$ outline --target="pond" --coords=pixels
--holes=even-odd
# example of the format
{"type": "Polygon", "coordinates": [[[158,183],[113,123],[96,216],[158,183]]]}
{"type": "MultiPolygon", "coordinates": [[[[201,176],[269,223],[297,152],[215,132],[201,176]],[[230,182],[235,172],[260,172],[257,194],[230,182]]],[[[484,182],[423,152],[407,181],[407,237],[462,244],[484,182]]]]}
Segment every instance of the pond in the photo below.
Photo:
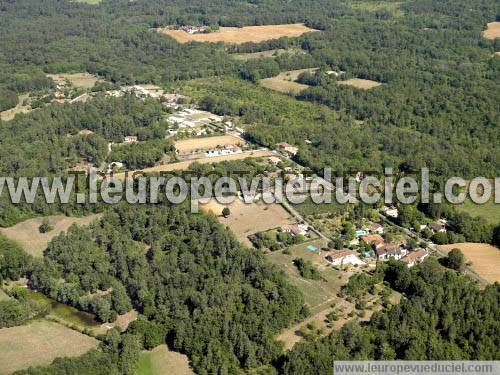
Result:
{"type": "Polygon", "coordinates": [[[70,324],[73,324],[81,327],[90,329],[97,328],[101,325],[95,320],[93,315],[89,313],[80,311],[75,308],[71,306],[60,303],[50,298],[39,292],[28,289],[28,293],[31,299],[38,301],[43,301],[49,304],[51,308],[50,314],[70,324]]]}

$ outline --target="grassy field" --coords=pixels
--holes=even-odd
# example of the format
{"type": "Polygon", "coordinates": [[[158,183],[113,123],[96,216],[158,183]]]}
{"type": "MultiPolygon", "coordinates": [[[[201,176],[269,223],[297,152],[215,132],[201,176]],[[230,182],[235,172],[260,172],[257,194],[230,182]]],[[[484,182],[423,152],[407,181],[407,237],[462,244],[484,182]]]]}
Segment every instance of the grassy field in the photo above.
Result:
{"type": "Polygon", "coordinates": [[[242,200],[238,199],[228,206],[231,211],[231,215],[227,218],[222,217],[222,210],[225,206],[213,199],[208,203],[200,207],[204,210],[211,212],[216,215],[221,223],[229,227],[236,236],[240,242],[250,247],[253,246],[247,237],[258,232],[262,232],[288,224],[296,223],[295,221],[287,211],[280,204],[273,204],[269,205],[262,203],[245,204],[242,200]]]}
{"type": "Polygon", "coordinates": [[[45,320],[38,320],[27,325],[9,328],[0,329],[0,373],[6,374],[33,366],[48,365],[57,357],[78,356],[98,346],[98,341],[95,339],[65,327],[63,325],[45,320]]]}
{"type": "Polygon", "coordinates": [[[310,215],[331,213],[335,214],[339,214],[343,212],[346,208],[346,206],[340,204],[333,198],[331,203],[315,204],[310,197],[306,197],[308,198],[302,203],[297,205],[292,205],[301,215],[305,217],[310,215]]]}
{"type": "Polygon", "coordinates": [[[256,43],[274,39],[278,39],[282,37],[297,37],[308,32],[313,32],[317,30],[309,28],[302,24],[287,24],[283,25],[248,26],[240,28],[232,27],[221,27],[219,31],[206,34],[189,34],[181,30],[158,29],[158,32],[168,35],[181,43],[185,43],[194,41],[199,42],[222,42],[230,44],[240,44],[250,42],[256,43]]]}
{"type": "Polygon", "coordinates": [[[145,351],[140,354],[139,362],[139,366],[137,371],[137,375],[161,375],[166,374],[187,375],[191,375],[195,373],[190,368],[187,356],[174,352],[170,351],[166,345],[161,345],[150,351],[145,351]]]}
{"type": "Polygon", "coordinates": [[[493,200],[491,200],[484,204],[480,205],[475,203],[468,199],[464,203],[455,206],[459,211],[466,212],[475,217],[479,216],[482,217],[492,224],[496,224],[500,223],[500,204],[495,204],[493,200]]]}
{"type": "Polygon", "coordinates": [[[0,302],[2,301],[6,301],[10,299],[10,298],[1,288],[0,291],[0,302]]]}
{"type": "Polygon", "coordinates": [[[97,220],[102,215],[90,215],[82,218],[68,217],[61,215],[57,216],[51,216],[47,218],[54,229],[47,233],[40,233],[39,228],[42,223],[43,218],[30,219],[9,228],[0,228],[0,233],[11,239],[16,241],[30,254],[37,257],[43,256],[43,252],[52,238],[61,233],[66,231],[73,223],[81,226],[88,225],[95,220],[97,220]]]}
{"type": "Polygon", "coordinates": [[[487,28],[483,33],[484,38],[489,39],[493,39],[500,38],[500,22],[492,22],[487,24],[487,28]]]}
{"type": "Polygon", "coordinates": [[[500,282],[500,251],[499,249],[488,244],[470,243],[460,243],[458,244],[454,244],[439,246],[439,249],[445,253],[447,253],[454,248],[460,249],[466,258],[466,262],[470,262],[472,263],[470,267],[473,271],[486,280],[491,283],[500,282]]]}
{"type": "Polygon", "coordinates": [[[317,68],[311,69],[305,69],[283,72],[278,75],[278,76],[270,78],[262,79],[259,83],[261,86],[278,92],[284,93],[288,93],[297,94],[302,91],[308,88],[310,86],[303,84],[297,83],[296,81],[300,75],[305,72],[315,72],[317,68]]]}
{"type": "Polygon", "coordinates": [[[49,74],[48,77],[52,78],[56,83],[60,84],[64,84],[67,82],[76,87],[87,89],[92,88],[100,79],[97,77],[86,72],[70,74],[49,74]]]}
{"type": "Polygon", "coordinates": [[[246,142],[240,138],[230,135],[224,135],[222,136],[218,136],[197,138],[185,139],[175,142],[175,147],[179,154],[186,154],[191,153],[195,151],[204,150],[214,148],[218,146],[223,146],[229,144],[234,144],[242,146],[246,145],[246,142]]]}
{"type": "Polygon", "coordinates": [[[350,79],[343,81],[336,82],[340,85],[346,85],[355,87],[360,89],[367,90],[383,85],[381,83],[369,80],[356,78],[352,78],[354,79],[350,79]]]}
{"type": "Polygon", "coordinates": [[[349,272],[341,272],[336,270],[328,264],[324,258],[324,254],[319,254],[318,251],[311,251],[307,250],[307,246],[314,245],[320,249],[326,245],[325,240],[318,240],[306,243],[290,247],[289,250],[292,254],[288,255],[281,252],[276,252],[265,255],[270,262],[275,264],[289,276],[293,284],[297,286],[303,293],[306,302],[314,313],[321,311],[324,304],[335,299],[336,295],[340,290],[340,287],[347,282],[349,272]],[[298,257],[309,260],[318,268],[324,280],[311,280],[302,278],[293,263],[293,259],[298,257]]]}

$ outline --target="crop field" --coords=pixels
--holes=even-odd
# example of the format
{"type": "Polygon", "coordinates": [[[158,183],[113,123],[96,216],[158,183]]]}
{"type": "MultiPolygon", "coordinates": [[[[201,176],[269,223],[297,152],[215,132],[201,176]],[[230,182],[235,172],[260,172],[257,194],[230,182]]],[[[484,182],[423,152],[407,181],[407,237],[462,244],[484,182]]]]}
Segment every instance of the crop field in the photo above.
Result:
{"type": "Polygon", "coordinates": [[[297,94],[302,91],[308,88],[310,86],[303,84],[296,82],[296,81],[300,75],[305,72],[315,72],[318,68],[313,68],[311,69],[305,69],[283,72],[278,75],[278,76],[270,78],[262,79],[259,84],[264,87],[278,92],[284,93],[288,93],[297,94]]]}
{"type": "Polygon", "coordinates": [[[466,262],[471,262],[470,268],[476,273],[487,281],[492,283],[496,282],[500,282],[500,250],[497,248],[488,244],[474,243],[458,243],[447,245],[439,246],[440,251],[447,253],[454,248],[460,249],[466,258],[466,262]]]}
{"type": "Polygon", "coordinates": [[[51,78],[58,84],[65,84],[67,80],[72,85],[80,88],[89,89],[93,87],[100,79],[97,77],[86,72],[82,73],[68,74],[48,74],[47,76],[51,78]]]}
{"type": "Polygon", "coordinates": [[[375,81],[363,79],[355,78],[351,79],[350,79],[343,81],[338,81],[337,83],[341,85],[346,85],[355,87],[360,89],[367,90],[383,85],[380,83],[375,81]]]}
{"type": "Polygon", "coordinates": [[[229,44],[241,44],[250,42],[259,43],[267,40],[278,39],[282,37],[298,37],[305,33],[318,31],[307,27],[303,24],[285,24],[283,25],[247,26],[242,28],[230,27],[222,27],[216,32],[205,34],[190,34],[181,30],[159,29],[158,31],[175,39],[180,43],[194,42],[223,42],[229,44]]]}
{"type": "Polygon", "coordinates": [[[27,325],[8,328],[0,329],[0,373],[6,374],[33,366],[48,365],[57,357],[75,356],[79,356],[92,349],[97,348],[98,344],[97,340],[59,324],[45,320],[38,320],[27,325]]]}
{"type": "Polygon", "coordinates": [[[492,22],[487,24],[487,28],[483,33],[484,38],[489,39],[493,39],[500,38],[500,22],[492,22]]]}
{"type": "Polygon", "coordinates": [[[30,254],[37,257],[41,257],[48,243],[57,235],[66,231],[73,224],[82,225],[80,226],[88,225],[102,216],[98,214],[80,218],[72,217],[67,217],[62,215],[46,217],[54,229],[46,233],[40,233],[39,228],[44,218],[29,219],[9,228],[0,228],[0,233],[11,239],[16,241],[30,254]]]}
{"type": "Polygon", "coordinates": [[[220,136],[197,138],[185,139],[175,142],[175,147],[179,154],[186,154],[191,153],[197,151],[210,149],[219,146],[223,146],[229,144],[233,144],[237,145],[242,146],[246,145],[246,142],[240,138],[230,135],[223,135],[225,136],[220,136]]]}
{"type": "MultiPolygon", "coordinates": [[[[254,151],[248,151],[237,154],[213,157],[208,157],[179,162],[168,164],[159,165],[154,167],[142,169],[142,170],[128,172],[130,176],[135,172],[153,173],[177,171],[182,170],[186,170],[194,163],[206,164],[217,163],[224,161],[239,160],[250,158],[260,158],[275,155],[271,152],[266,150],[258,150],[254,151]]],[[[123,173],[118,173],[114,175],[120,179],[124,180],[127,174],[123,173]]]]}
{"type": "Polygon", "coordinates": [[[0,111],[0,116],[1,120],[5,121],[9,121],[13,119],[17,113],[27,113],[31,111],[30,107],[28,106],[24,106],[23,104],[25,100],[29,98],[29,94],[22,94],[24,95],[19,95],[18,99],[18,103],[15,107],[5,111],[1,112],[0,111]]]}
{"type": "Polygon", "coordinates": [[[249,204],[244,203],[241,199],[237,199],[229,206],[231,213],[227,219],[222,216],[222,211],[225,206],[213,199],[205,205],[200,206],[203,210],[211,212],[216,215],[221,223],[229,227],[236,236],[238,240],[247,246],[252,248],[252,245],[248,238],[249,235],[279,227],[283,225],[295,223],[290,214],[279,204],[267,204],[260,202],[249,204]]]}
{"type": "Polygon", "coordinates": [[[168,374],[189,375],[193,375],[194,373],[189,366],[189,362],[187,356],[176,352],[170,351],[166,345],[161,345],[150,351],[145,351],[140,354],[139,363],[137,373],[137,375],[159,375],[168,374]]]}

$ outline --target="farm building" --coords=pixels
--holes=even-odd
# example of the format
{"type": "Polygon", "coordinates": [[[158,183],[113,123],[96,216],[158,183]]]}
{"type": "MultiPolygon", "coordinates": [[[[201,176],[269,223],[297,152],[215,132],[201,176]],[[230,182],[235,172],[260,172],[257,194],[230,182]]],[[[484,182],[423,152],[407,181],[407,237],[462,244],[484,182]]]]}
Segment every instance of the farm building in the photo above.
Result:
{"type": "Polygon", "coordinates": [[[293,224],[291,225],[285,225],[280,228],[281,232],[294,234],[294,236],[299,235],[307,235],[307,232],[309,228],[306,224],[293,224]]]}
{"type": "Polygon", "coordinates": [[[400,259],[401,261],[402,262],[406,264],[408,268],[413,267],[413,266],[422,262],[429,256],[429,253],[424,249],[416,249],[416,250],[409,253],[407,255],[400,259]]]}
{"type": "Polygon", "coordinates": [[[429,223],[429,227],[433,232],[438,233],[446,233],[447,231],[444,225],[440,223],[431,223],[430,225],[429,223]]]}
{"type": "Polygon", "coordinates": [[[332,252],[328,254],[325,258],[327,262],[333,266],[337,266],[350,264],[357,265],[362,265],[364,264],[355,254],[350,251],[341,251],[339,252],[332,252]]]}
{"type": "Polygon", "coordinates": [[[227,145],[226,145],[222,148],[211,149],[206,151],[205,153],[205,157],[213,157],[230,155],[242,153],[242,149],[238,146],[233,144],[229,144],[227,145]]]}
{"type": "Polygon", "coordinates": [[[124,143],[133,143],[138,142],[138,137],[136,136],[127,135],[129,136],[125,136],[124,141],[124,143]]]}
{"type": "Polygon", "coordinates": [[[386,261],[392,258],[398,260],[400,259],[407,254],[407,250],[402,248],[400,245],[390,244],[388,244],[376,249],[375,252],[379,261],[386,261]]]}

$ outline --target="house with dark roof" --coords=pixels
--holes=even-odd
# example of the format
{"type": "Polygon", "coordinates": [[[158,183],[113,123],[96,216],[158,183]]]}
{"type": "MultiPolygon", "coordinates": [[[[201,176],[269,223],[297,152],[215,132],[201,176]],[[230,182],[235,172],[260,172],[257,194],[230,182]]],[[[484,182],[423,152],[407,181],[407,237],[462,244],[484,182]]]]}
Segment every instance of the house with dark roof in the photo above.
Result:
{"type": "Polygon", "coordinates": [[[378,260],[381,261],[386,261],[392,258],[393,259],[399,260],[407,254],[407,250],[402,247],[402,246],[395,244],[388,244],[380,247],[375,250],[376,255],[378,260]]]}

